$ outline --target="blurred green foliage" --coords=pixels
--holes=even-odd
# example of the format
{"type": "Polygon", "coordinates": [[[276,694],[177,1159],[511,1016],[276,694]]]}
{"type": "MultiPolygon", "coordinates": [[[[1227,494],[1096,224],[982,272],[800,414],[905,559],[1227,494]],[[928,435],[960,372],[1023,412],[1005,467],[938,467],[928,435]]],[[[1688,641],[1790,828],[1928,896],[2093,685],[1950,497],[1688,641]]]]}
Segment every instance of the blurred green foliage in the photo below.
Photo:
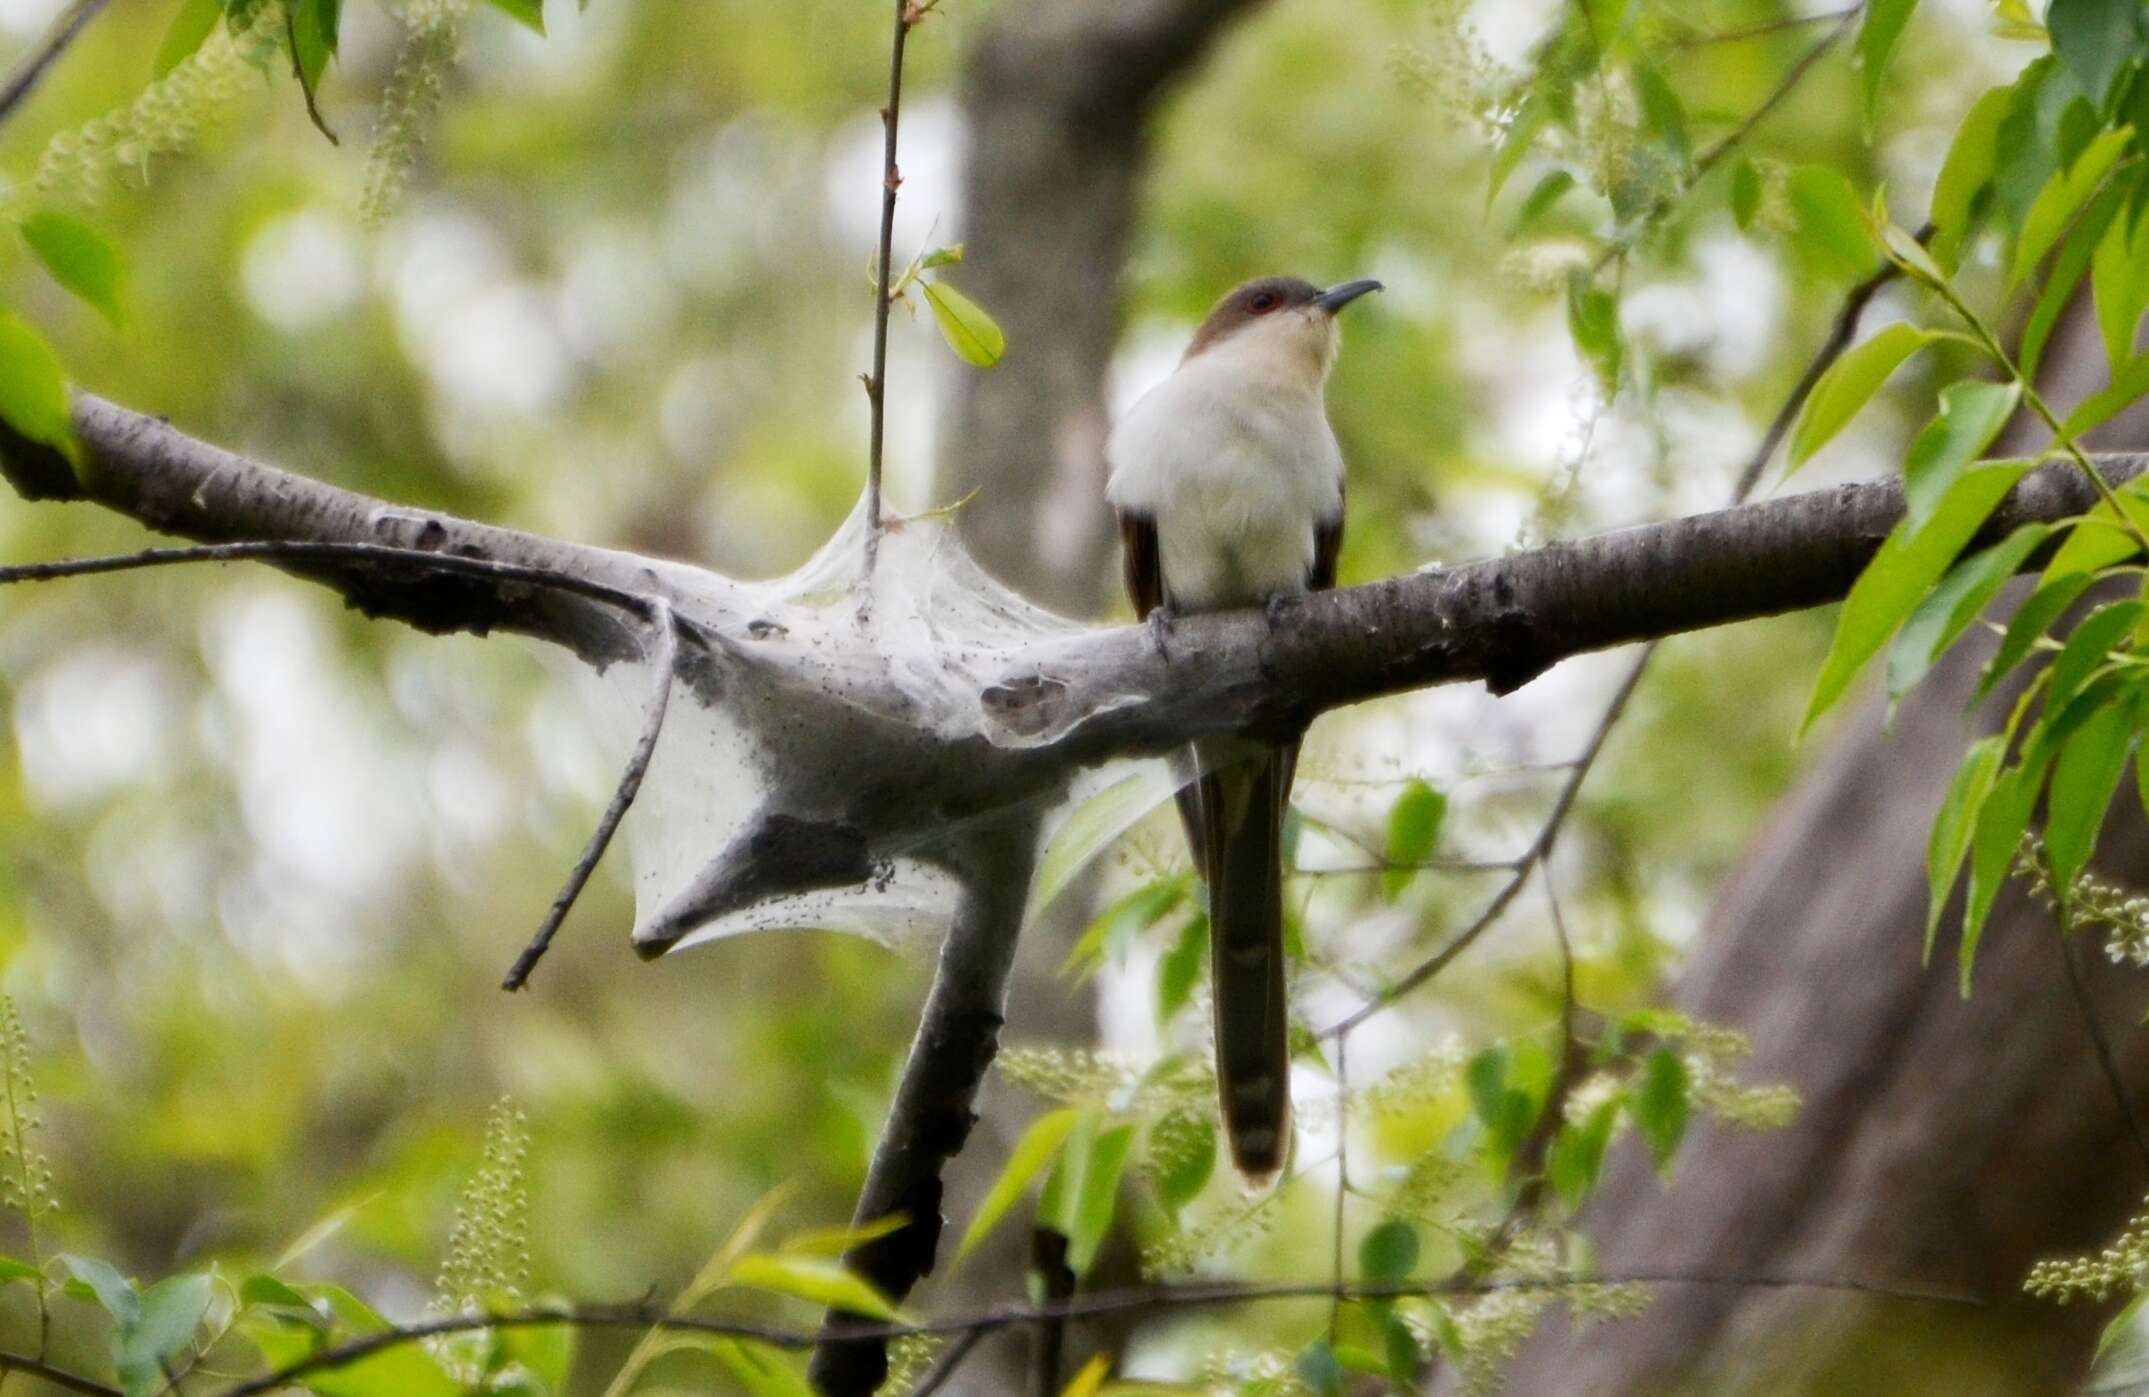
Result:
{"type": "MultiPolygon", "coordinates": [[[[646,967],[622,952],[630,900],[615,856],[524,996],[492,988],[572,860],[614,777],[564,664],[521,647],[374,626],[276,574],[218,569],[82,581],[0,597],[0,680],[13,718],[0,783],[0,959],[45,1091],[47,1154],[65,1207],[38,1220],[42,1244],[141,1275],[262,1269],[322,1218],[338,1222],[276,1273],[351,1326],[419,1313],[444,1256],[489,1103],[512,1093],[531,1137],[526,1206],[532,1291],[595,1298],[691,1289],[738,1220],[780,1183],[800,1224],[846,1217],[926,980],[922,960],[825,934],[753,935],[646,967]]],[[[93,204],[35,176],[52,142],[137,101],[200,29],[197,2],[111,7],[0,134],[22,238],[0,241],[0,302],[49,340],[74,381],[237,450],[383,497],[762,576],[802,560],[856,499],[865,453],[864,367],[887,14],[859,0],[740,7],[679,0],[572,0],[453,12],[460,51],[410,58],[394,11],[307,3],[341,32],[313,94],[332,147],[283,71],[245,68],[218,116],[113,171],[93,204]],[[397,163],[384,181],[363,137],[378,123],[397,163]]],[[[1463,6],[1459,0],[1278,0],[1235,30],[1160,117],[1128,287],[1127,389],[1145,387],[1219,290],[1255,272],[1382,276],[1391,294],[1353,324],[1330,399],[1352,474],[1345,582],[1720,503],[1870,254],[1845,251],[1843,189],[1920,207],[1970,103],[2038,51],[1936,7],[1891,6],[1774,98],[1823,31],[1777,2],[1638,3],[1608,32],[1552,4],[1463,6]]],[[[1352,1177],[1380,1194],[1346,1208],[1367,1275],[1437,1274],[1478,1261],[1527,1149],[1571,1209],[1610,1148],[1644,1148],[1670,1169],[1693,1108],[1765,1126],[1790,1103],[1732,1078],[1736,1038],[1643,1008],[1694,932],[1700,906],[1799,759],[1790,741],[1829,626],[1801,616],[1671,643],[1588,788],[1554,866],[1595,1039],[1577,1082],[1560,1056],[1561,972],[1543,899],[1525,898],[1490,941],[1353,1044],[1352,1177]]],[[[1167,819],[1122,842],[1095,936],[1077,950],[1119,1026],[1102,1056],[1059,1044],[1010,1054],[1007,1076],[1054,1101],[982,1221],[1014,1216],[1026,1188],[1095,1261],[1116,1223],[1164,1273],[1219,1263],[1244,1276],[1327,1274],[1332,1174],[1248,1203],[1215,1178],[1197,982],[1204,932],[1167,819]]],[[[1513,855],[1593,722],[1609,669],[1583,660],[1495,707],[1476,694],[1413,695],[1325,721],[1300,773],[1302,886],[1294,923],[1314,1028],[1468,923],[1497,875],[1393,866],[1513,855]]],[[[1187,1372],[1213,1347],[1321,1387],[1345,1367],[1396,1369],[1443,1350],[1473,1376],[1532,1323],[1542,1305],[1366,1306],[1324,1332],[1327,1305],[1173,1320],[1155,1354],[1187,1372]]],[[[1014,1],[947,0],[911,47],[900,258],[960,236],[956,86],[965,48],[1014,1]]],[[[963,300],[896,319],[890,477],[899,509],[930,504],[931,400],[954,362],[932,323],[986,355],[963,300]]],[[[85,506],[0,510],[0,557],[17,561],[140,547],[141,531],[85,506]]],[[[1817,455],[1814,471],[1876,475],[1898,459],[1912,416],[1881,403],[1817,455]]],[[[706,1346],[661,1360],[754,1386],[768,1355],[706,1346]]],[[[792,1297],[837,1281],[797,1260],[758,1272],[792,1297]]],[[[631,1337],[591,1333],[581,1382],[616,1369],[631,1337]]],[[[38,1320],[12,1287],[0,1345],[30,1347],[38,1320]]],[[[1943,346],[1901,376],[1910,397],[1961,364],[1943,346]]],[[[1529,1238],[1504,1263],[1556,1277],[1567,1263],[1529,1238]]],[[[1634,1296],[1570,1292],[1570,1304],[1620,1314],[1634,1296]]],[[[2000,268],[1965,255],[1973,295],[1994,290],[2000,268]]],[[[1309,1038],[1306,1071],[1336,1066],[1309,1038]]]]}

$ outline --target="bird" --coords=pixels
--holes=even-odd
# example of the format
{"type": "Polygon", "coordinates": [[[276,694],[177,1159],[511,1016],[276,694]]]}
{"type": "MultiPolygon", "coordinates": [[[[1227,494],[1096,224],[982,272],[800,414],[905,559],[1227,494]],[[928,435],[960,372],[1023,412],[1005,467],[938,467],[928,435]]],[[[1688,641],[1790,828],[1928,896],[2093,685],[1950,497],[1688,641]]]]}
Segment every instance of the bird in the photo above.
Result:
{"type": "MultiPolygon", "coordinates": [[[[1344,520],[1346,467],[1326,411],[1325,388],[1341,344],[1337,314],[1382,283],[1362,278],[1323,289],[1299,277],[1263,277],[1245,282],[1222,297],[1199,327],[1173,373],[1141,396],[1116,424],[1106,442],[1107,496],[1120,524],[1125,586],[1135,611],[1163,637],[1177,615],[1256,606],[1271,610],[1291,598],[1334,586],[1344,520]]],[[[1299,745],[1232,736],[1199,740],[1177,758],[1177,803],[1196,871],[1207,885],[1216,1063],[1221,1114],[1233,1162],[1250,1187],[1264,1187],[1280,1173],[1290,1145],[1289,1054],[1282,915],[1281,832],[1299,745]]]]}

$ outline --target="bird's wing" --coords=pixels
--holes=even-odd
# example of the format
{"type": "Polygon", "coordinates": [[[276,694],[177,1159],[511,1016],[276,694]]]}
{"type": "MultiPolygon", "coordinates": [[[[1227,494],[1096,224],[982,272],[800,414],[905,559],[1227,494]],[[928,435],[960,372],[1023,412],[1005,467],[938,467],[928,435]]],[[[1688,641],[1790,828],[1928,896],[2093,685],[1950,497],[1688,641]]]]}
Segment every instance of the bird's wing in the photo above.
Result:
{"type": "Polygon", "coordinates": [[[1123,508],[1118,514],[1123,550],[1123,569],[1124,583],[1138,620],[1146,619],[1151,612],[1164,603],[1165,593],[1156,521],[1152,514],[1123,508]]]}
{"type": "Polygon", "coordinates": [[[1344,528],[1344,502],[1339,492],[1336,511],[1332,517],[1316,524],[1314,557],[1308,576],[1309,591],[1331,590],[1335,584],[1344,528]]]}

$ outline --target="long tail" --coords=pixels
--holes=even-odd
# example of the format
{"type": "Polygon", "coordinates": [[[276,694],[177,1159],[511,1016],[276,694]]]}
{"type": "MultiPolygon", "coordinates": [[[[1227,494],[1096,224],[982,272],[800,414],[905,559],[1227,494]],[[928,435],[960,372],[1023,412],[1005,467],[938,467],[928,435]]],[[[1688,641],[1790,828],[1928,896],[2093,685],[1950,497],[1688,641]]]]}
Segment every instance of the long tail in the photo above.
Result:
{"type": "Polygon", "coordinates": [[[1282,915],[1281,833],[1296,746],[1270,749],[1218,768],[1199,778],[1198,865],[1208,880],[1217,1067],[1226,1135],[1236,1167],[1254,1183],[1264,1183],[1281,1169],[1290,1142],[1289,1053],[1282,915]]]}

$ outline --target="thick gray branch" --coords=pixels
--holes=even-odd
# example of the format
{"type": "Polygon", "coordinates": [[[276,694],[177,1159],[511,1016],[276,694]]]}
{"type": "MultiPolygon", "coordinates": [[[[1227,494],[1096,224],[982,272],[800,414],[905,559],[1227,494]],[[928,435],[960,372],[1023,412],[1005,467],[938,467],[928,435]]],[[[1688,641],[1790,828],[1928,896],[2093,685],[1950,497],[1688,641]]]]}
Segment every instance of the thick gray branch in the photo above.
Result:
{"type": "MultiPolygon", "coordinates": [[[[1433,570],[1307,597],[1276,618],[1251,611],[1189,618],[1173,628],[1160,651],[1152,633],[1137,627],[1094,633],[1065,643],[984,696],[988,708],[1013,729],[1053,730],[1085,714],[1058,747],[1079,759],[1169,750],[1193,736],[1234,730],[1287,731],[1326,710],[1390,693],[1476,679],[1504,694],[1571,656],[1840,600],[1902,513],[1901,487],[1889,481],[1843,486],[1587,538],[1448,569],[1433,570]]],[[[2097,496],[2073,467],[2055,462],[2029,475],[1995,514],[1979,540],[1992,540],[2022,522],[2062,518],[2093,508],[2097,496]]],[[[2117,454],[2097,458],[2108,480],[2130,480],[2149,464],[2149,455],[2117,454]]]]}
{"type": "MultiPolygon", "coordinates": [[[[1093,630],[1025,652],[977,696],[986,740],[937,738],[861,712],[904,713],[909,699],[892,690],[882,705],[852,683],[837,697],[857,740],[836,744],[843,809],[798,809],[800,820],[843,820],[864,833],[870,859],[903,852],[952,821],[974,821],[1051,794],[1074,767],[1121,755],[1169,751],[1194,737],[1232,731],[1289,732],[1325,710],[1408,689],[1477,679],[1504,693],[1575,654],[1827,603],[1841,597],[1902,513],[1900,487],[1894,481],[1836,487],[1319,594],[1272,616],[1252,611],[1186,618],[1163,639],[1139,625],[1093,630]]],[[[763,638],[735,642],[734,661],[787,666],[781,618],[747,608],[742,587],[698,569],[407,509],[280,471],[190,438],[160,421],[81,394],[75,422],[88,459],[78,478],[42,449],[0,442],[0,469],[27,498],[84,498],[185,537],[378,543],[532,566],[663,598],[686,624],[763,638]]],[[[359,608],[434,631],[507,629],[564,644],[596,664],[640,653],[632,621],[591,600],[535,585],[363,564],[303,562],[289,569],[333,587],[359,608]]],[[[2073,467],[2054,462],[2029,475],[1990,521],[1985,535],[2087,511],[2096,497],[2073,467]]],[[[2097,458],[2111,480],[2132,479],[2149,458],[2128,453],[2097,458]]],[[[783,713],[824,753],[832,744],[798,721],[797,672],[783,713]]]]}

